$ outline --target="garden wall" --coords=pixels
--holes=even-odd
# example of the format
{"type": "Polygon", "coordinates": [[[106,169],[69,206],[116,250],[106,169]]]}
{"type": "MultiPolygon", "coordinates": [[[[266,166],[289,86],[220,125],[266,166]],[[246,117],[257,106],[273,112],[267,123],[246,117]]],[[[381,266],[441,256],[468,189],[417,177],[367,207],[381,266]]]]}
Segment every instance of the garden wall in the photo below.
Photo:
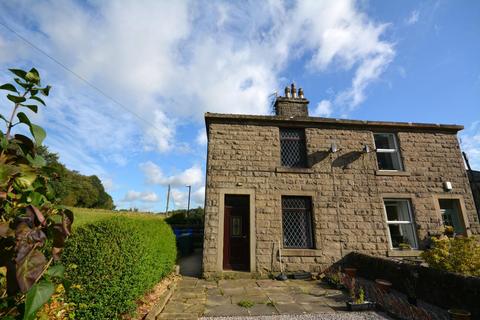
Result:
{"type": "Polygon", "coordinates": [[[390,259],[352,252],[345,256],[339,263],[342,267],[353,267],[357,269],[357,275],[370,280],[381,279],[385,279],[391,282],[394,289],[407,294],[413,285],[417,298],[424,301],[444,309],[457,308],[468,310],[472,313],[472,319],[480,319],[480,278],[467,276],[412,264],[395,261],[390,259]]]}

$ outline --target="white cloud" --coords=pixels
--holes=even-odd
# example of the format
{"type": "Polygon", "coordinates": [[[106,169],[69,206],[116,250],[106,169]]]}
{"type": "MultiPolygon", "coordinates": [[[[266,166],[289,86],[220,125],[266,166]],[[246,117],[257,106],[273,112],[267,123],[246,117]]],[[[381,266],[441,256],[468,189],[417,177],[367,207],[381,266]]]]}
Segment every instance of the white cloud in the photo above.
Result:
{"type": "MultiPolygon", "coordinates": [[[[17,3],[4,2],[0,6],[0,18],[31,41],[121,103],[141,118],[132,115],[64,71],[46,58],[11,35],[0,29],[0,63],[2,67],[35,63],[54,86],[53,97],[43,119],[51,136],[47,141],[61,156],[62,161],[83,172],[104,172],[105,163],[123,166],[127,164],[132,153],[148,150],[181,153],[190,148],[177,135],[178,127],[192,122],[199,124],[205,111],[231,113],[267,114],[269,110],[268,96],[280,86],[277,80],[293,60],[306,59],[308,72],[319,73],[331,68],[354,73],[351,84],[344,88],[339,88],[328,109],[330,113],[337,109],[344,113],[364,102],[366,88],[381,75],[395,55],[393,44],[381,39],[388,25],[372,21],[353,1],[245,2],[131,1],[97,1],[89,2],[63,1],[59,3],[52,0],[45,2],[25,1],[17,3]]],[[[160,178],[162,184],[192,179],[198,184],[198,167],[189,179],[181,175],[160,178]]],[[[204,143],[204,136],[199,136],[197,142],[204,143]]]]}
{"type": "Polygon", "coordinates": [[[153,192],[140,192],[132,190],[131,190],[127,192],[122,201],[125,202],[141,201],[144,202],[158,202],[159,198],[157,194],[153,192]]]}
{"type": "Polygon", "coordinates": [[[417,10],[413,10],[410,14],[408,18],[405,21],[406,24],[408,25],[412,25],[417,23],[419,19],[420,12],[417,10]]]}
{"type": "Polygon", "coordinates": [[[203,206],[205,197],[205,188],[204,186],[196,190],[193,194],[193,198],[194,202],[202,206],[203,206]]]}
{"type": "MultiPolygon", "coordinates": [[[[187,208],[188,204],[188,188],[179,189],[181,188],[171,188],[171,195],[175,208],[179,209],[182,208],[187,208]]],[[[193,208],[204,205],[205,187],[203,186],[195,190],[192,190],[190,202],[190,208],[193,208]]]]}
{"type": "Polygon", "coordinates": [[[330,101],[328,100],[322,100],[316,107],[313,113],[314,116],[319,116],[328,117],[331,115],[332,111],[332,105],[330,101]]]}
{"type": "Polygon", "coordinates": [[[476,170],[480,170],[480,121],[475,121],[472,125],[462,132],[460,134],[461,145],[463,150],[467,155],[472,169],[476,170]]]}
{"type": "Polygon", "coordinates": [[[193,185],[191,186],[199,185],[203,183],[203,174],[201,169],[197,166],[193,166],[177,174],[168,176],[164,174],[162,170],[159,166],[152,162],[148,161],[139,165],[144,174],[146,178],[146,182],[150,184],[167,185],[176,186],[180,186],[193,185]]]}
{"type": "Polygon", "coordinates": [[[203,128],[198,131],[196,139],[197,144],[199,144],[201,146],[206,146],[208,142],[208,138],[205,129],[204,130],[203,128]]]}

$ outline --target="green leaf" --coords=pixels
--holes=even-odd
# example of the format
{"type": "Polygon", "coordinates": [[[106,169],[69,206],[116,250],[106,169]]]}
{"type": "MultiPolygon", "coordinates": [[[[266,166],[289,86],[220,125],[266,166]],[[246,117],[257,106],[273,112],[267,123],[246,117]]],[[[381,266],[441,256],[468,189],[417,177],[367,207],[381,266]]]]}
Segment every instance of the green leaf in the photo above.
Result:
{"type": "Polygon", "coordinates": [[[27,105],[23,104],[21,105],[27,108],[28,108],[35,113],[37,113],[38,109],[38,106],[36,105],[27,105]]]}
{"type": "Polygon", "coordinates": [[[46,105],[45,103],[42,99],[35,96],[32,96],[29,98],[35,100],[39,102],[45,106],[46,105]]]}
{"type": "Polygon", "coordinates": [[[7,83],[2,85],[1,84],[0,89],[5,90],[11,91],[13,92],[17,92],[18,94],[18,92],[15,86],[9,83],[7,83]]]}
{"type": "Polygon", "coordinates": [[[25,80],[26,74],[27,74],[24,70],[18,69],[9,69],[10,71],[19,77],[25,80]]]}
{"type": "Polygon", "coordinates": [[[20,111],[17,115],[17,117],[21,123],[28,124],[26,125],[31,126],[31,123],[29,119],[26,115],[25,113],[21,112],[20,111]]]}
{"type": "Polygon", "coordinates": [[[31,123],[30,130],[36,142],[37,146],[41,145],[46,136],[46,134],[45,130],[41,127],[37,125],[31,123]]]}
{"type": "Polygon", "coordinates": [[[31,320],[35,319],[36,312],[46,303],[47,303],[50,298],[53,294],[55,290],[54,283],[44,280],[34,285],[28,292],[26,296],[25,309],[23,320],[31,320]]]}
{"type": "Polygon", "coordinates": [[[23,82],[18,78],[14,78],[14,81],[23,88],[26,89],[29,87],[29,84],[25,82],[23,82]]]}
{"type": "Polygon", "coordinates": [[[0,114],[0,119],[4,120],[7,124],[8,122],[8,121],[4,116],[0,114]]]}
{"type": "Polygon", "coordinates": [[[13,165],[6,164],[2,164],[0,167],[0,186],[2,187],[6,186],[11,177],[19,172],[19,168],[13,165]]]}
{"type": "Polygon", "coordinates": [[[30,187],[33,183],[37,177],[37,174],[33,172],[29,173],[25,173],[15,179],[15,182],[19,188],[24,189],[26,189],[30,187]]]}
{"type": "Polygon", "coordinates": [[[30,155],[27,155],[27,159],[32,166],[38,168],[44,167],[46,165],[46,161],[42,156],[38,155],[37,154],[34,158],[30,155]]]}
{"type": "Polygon", "coordinates": [[[65,267],[62,265],[60,263],[49,268],[46,272],[47,275],[51,277],[61,278],[65,277],[64,276],[65,267]]]}
{"type": "Polygon", "coordinates": [[[27,100],[26,99],[25,97],[17,96],[9,94],[8,93],[7,97],[9,100],[15,103],[21,103],[27,100]]]}
{"type": "Polygon", "coordinates": [[[43,95],[48,96],[51,88],[50,84],[49,86],[48,84],[45,88],[41,89],[40,89],[43,95]]]}
{"type": "Polygon", "coordinates": [[[40,82],[40,77],[38,71],[34,68],[32,68],[25,76],[25,80],[29,81],[30,82],[34,83],[38,85],[40,82]]]}

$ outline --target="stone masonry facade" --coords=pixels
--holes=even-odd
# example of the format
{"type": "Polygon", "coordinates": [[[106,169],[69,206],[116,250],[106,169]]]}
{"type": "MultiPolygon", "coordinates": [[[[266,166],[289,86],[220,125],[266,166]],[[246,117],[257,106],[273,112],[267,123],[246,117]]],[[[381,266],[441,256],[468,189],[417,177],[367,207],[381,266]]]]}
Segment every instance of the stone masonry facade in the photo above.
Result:
{"type": "MultiPolygon", "coordinates": [[[[480,228],[456,133],[463,127],[454,125],[421,124],[330,119],[305,116],[304,111],[299,114],[278,115],[278,110],[275,116],[230,115],[209,113],[205,114],[208,136],[208,150],[205,213],[205,230],[203,266],[204,275],[222,272],[221,258],[222,240],[218,238],[221,231],[222,197],[226,194],[249,194],[254,204],[254,210],[250,224],[254,226],[250,250],[254,259],[250,271],[264,275],[279,271],[278,244],[283,242],[281,197],[287,195],[310,196],[312,201],[313,249],[282,249],[284,266],[287,271],[321,271],[350,252],[354,251],[383,256],[392,256],[406,254],[390,249],[384,203],[385,198],[409,199],[420,250],[424,248],[429,235],[443,232],[443,225],[438,206],[438,198],[454,198],[461,202],[468,234],[480,234],[480,228]],[[279,128],[304,128],[308,164],[306,168],[285,168],[280,165],[280,145],[279,128]],[[373,132],[387,132],[396,134],[404,170],[397,172],[385,172],[378,170],[373,132]],[[338,147],[338,152],[329,152],[333,143],[338,147]],[[445,190],[445,181],[451,182],[451,190],[445,190]],[[372,152],[365,152],[366,145],[372,152]]],[[[280,102],[289,100],[287,94],[280,102]]],[[[417,250],[411,250],[411,254],[418,254],[417,250]]],[[[302,99],[301,104],[307,106],[302,99]]]]}

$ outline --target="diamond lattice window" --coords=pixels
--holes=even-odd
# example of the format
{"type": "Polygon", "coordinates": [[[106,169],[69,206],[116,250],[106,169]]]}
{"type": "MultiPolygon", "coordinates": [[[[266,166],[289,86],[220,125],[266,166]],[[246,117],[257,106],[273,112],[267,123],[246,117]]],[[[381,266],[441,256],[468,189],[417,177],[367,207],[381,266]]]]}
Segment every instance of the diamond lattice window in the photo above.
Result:
{"type": "Polygon", "coordinates": [[[307,197],[286,196],[282,198],[283,224],[283,230],[284,248],[313,248],[312,224],[311,211],[311,199],[307,197]]]}
{"type": "Polygon", "coordinates": [[[306,167],[306,153],[305,132],[303,129],[285,128],[280,128],[281,154],[281,162],[282,166],[289,167],[306,167]]]}

